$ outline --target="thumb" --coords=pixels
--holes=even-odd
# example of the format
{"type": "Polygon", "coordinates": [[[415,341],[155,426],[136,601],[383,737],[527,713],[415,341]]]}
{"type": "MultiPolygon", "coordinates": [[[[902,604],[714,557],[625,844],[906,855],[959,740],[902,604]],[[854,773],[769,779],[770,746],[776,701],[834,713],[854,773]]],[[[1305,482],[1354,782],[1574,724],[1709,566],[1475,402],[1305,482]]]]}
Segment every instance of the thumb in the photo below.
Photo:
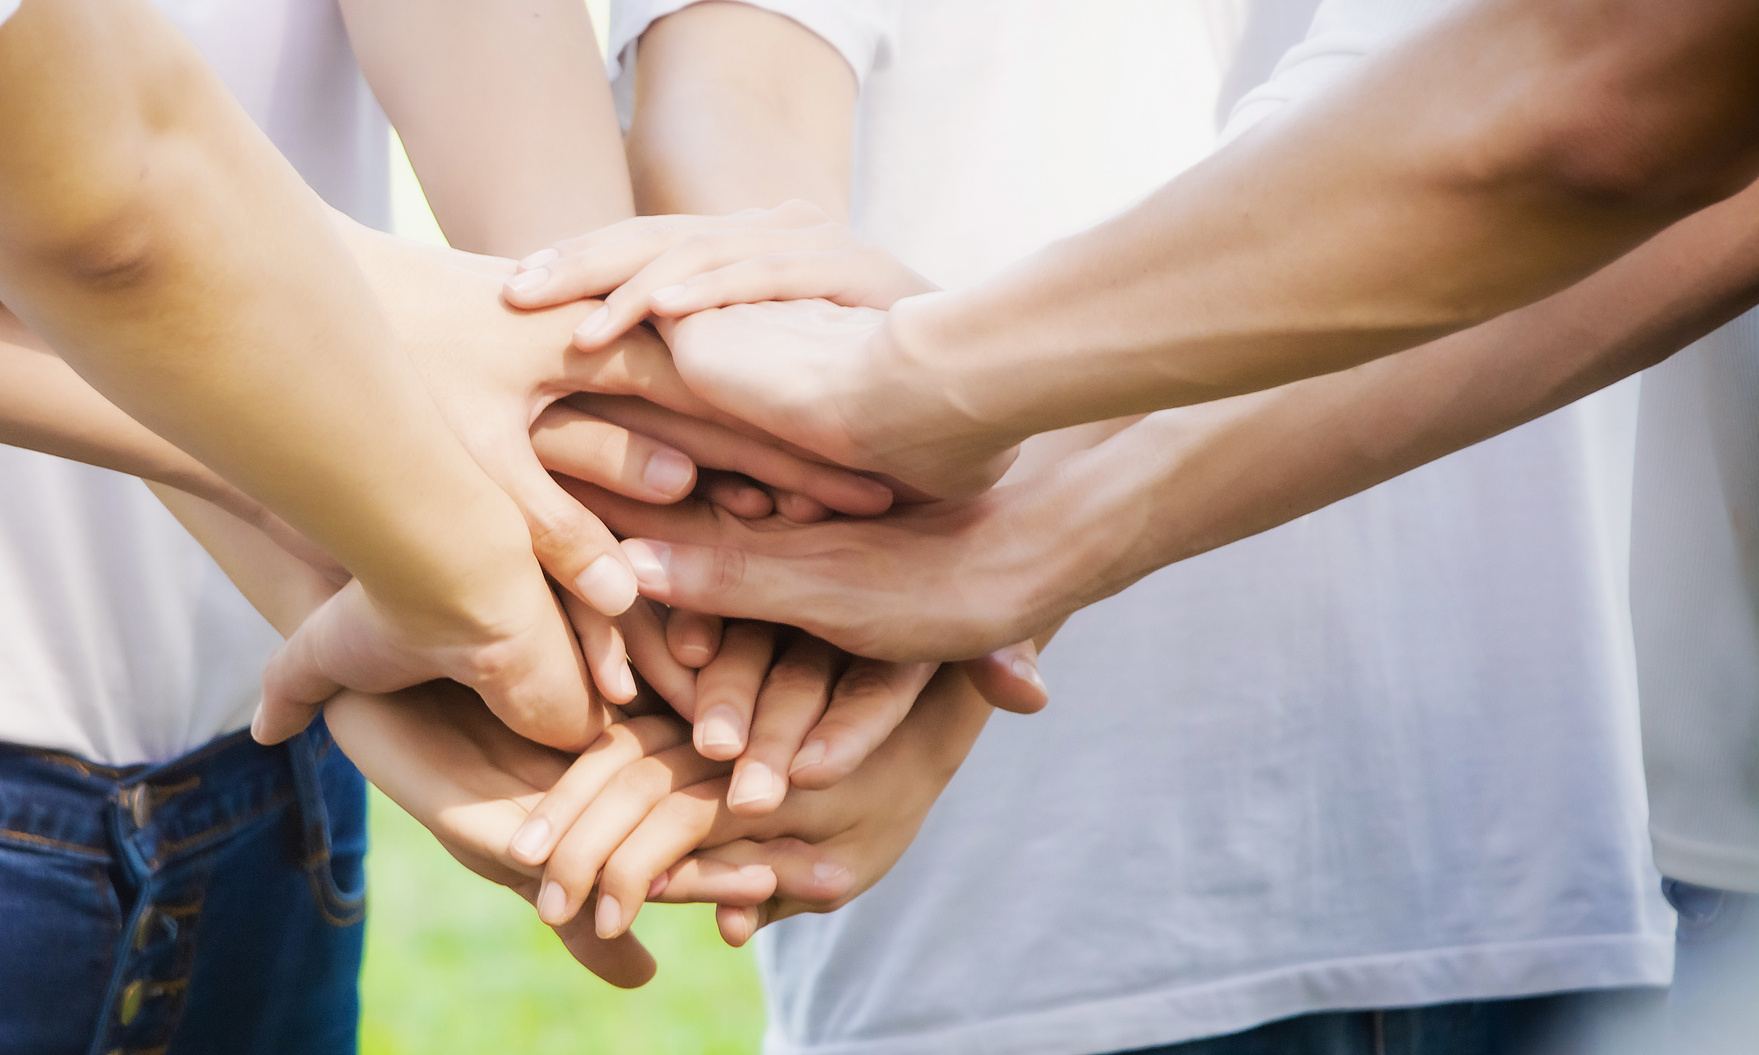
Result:
{"type": "Polygon", "coordinates": [[[271,657],[264,670],[262,682],[262,699],[252,720],[251,735],[260,743],[267,745],[279,743],[299,733],[315,718],[323,703],[343,687],[325,668],[323,640],[327,637],[334,610],[331,602],[326,602],[310,615],[271,657]]]}
{"type": "Polygon", "coordinates": [[[1038,670],[1038,654],[1034,641],[1028,640],[995,651],[986,656],[964,662],[960,666],[975,689],[995,708],[1013,713],[1032,714],[1041,710],[1049,703],[1049,691],[1038,670]]]}

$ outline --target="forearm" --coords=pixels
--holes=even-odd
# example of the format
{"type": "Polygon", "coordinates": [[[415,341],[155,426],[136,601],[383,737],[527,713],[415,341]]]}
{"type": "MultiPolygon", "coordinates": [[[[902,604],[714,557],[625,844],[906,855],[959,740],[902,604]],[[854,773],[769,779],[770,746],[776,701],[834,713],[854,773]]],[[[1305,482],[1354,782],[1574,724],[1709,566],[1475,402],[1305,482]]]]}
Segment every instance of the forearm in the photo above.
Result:
{"type": "Polygon", "coordinates": [[[342,6],[353,48],[372,87],[396,127],[440,226],[453,247],[518,258],[540,247],[634,215],[621,137],[587,10],[579,0],[516,0],[487,4],[465,0],[344,0],[342,6]]]}
{"type": "Polygon", "coordinates": [[[1059,485],[1068,490],[1099,478],[1107,482],[1082,515],[1088,524],[1058,535],[1076,543],[1060,578],[1069,584],[1070,609],[1115,592],[1154,569],[1280,524],[1545,414],[1657,362],[1759,302],[1759,191],[1759,185],[1685,220],[1571,289],[1480,326],[1349,371],[1193,408],[1157,413],[1091,452],[1059,466],[1059,485]],[[1083,574],[1093,574],[1092,586],[1077,585],[1083,574]]]}
{"type": "Polygon", "coordinates": [[[1483,320],[1564,288],[1673,221],[1745,185],[1757,159],[1749,116],[1759,94],[1759,15],[1751,5],[1719,2],[1684,10],[1657,0],[1611,0],[1539,5],[1500,1],[1472,5],[1374,60],[1335,90],[1252,131],[1120,217],[1060,243],[970,291],[903,301],[894,311],[887,373],[910,367],[922,392],[904,383],[878,401],[936,400],[962,428],[995,432],[998,443],[1067,424],[1193,403],[1334,371],[1483,320]]]}
{"type": "Polygon", "coordinates": [[[84,381],[8,311],[0,307],[0,443],[25,448],[161,482],[211,498],[232,489],[212,471],[126,415],[84,381]]]}
{"type": "Polygon", "coordinates": [[[848,216],[856,86],[852,71],[832,46],[790,19],[739,3],[700,3],[654,23],[641,38],[636,73],[636,107],[626,150],[641,214],[687,213],[724,214],[751,207],[769,207],[794,198],[808,200],[836,218],[848,216]]]}
{"type": "Polygon", "coordinates": [[[9,145],[1,156],[0,295],[79,372],[137,420],[283,514],[387,598],[433,599],[474,566],[513,559],[512,541],[524,536],[516,513],[452,438],[328,221],[326,211],[237,107],[186,41],[146,4],[35,1],[27,4],[0,35],[0,122],[9,145]]]}

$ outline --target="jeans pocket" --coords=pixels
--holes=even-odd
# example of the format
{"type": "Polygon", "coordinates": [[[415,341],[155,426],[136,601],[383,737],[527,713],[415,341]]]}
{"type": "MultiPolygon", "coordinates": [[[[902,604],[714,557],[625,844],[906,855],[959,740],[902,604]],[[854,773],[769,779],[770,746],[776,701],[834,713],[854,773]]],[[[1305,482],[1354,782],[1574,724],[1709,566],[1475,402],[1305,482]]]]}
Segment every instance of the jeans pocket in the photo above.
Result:
{"type": "Polygon", "coordinates": [[[367,845],[366,820],[366,791],[364,778],[340,751],[331,749],[314,768],[320,802],[301,807],[323,809],[322,844],[305,866],[318,909],[326,922],[336,927],[356,926],[364,917],[366,877],[365,856],[367,845]]]}

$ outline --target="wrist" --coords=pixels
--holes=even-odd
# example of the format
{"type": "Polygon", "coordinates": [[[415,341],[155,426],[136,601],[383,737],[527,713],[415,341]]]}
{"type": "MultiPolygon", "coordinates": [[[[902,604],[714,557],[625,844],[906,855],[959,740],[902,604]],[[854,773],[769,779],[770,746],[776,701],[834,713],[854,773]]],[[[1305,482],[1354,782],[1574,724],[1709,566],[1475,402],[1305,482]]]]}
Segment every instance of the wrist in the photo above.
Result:
{"type": "Polygon", "coordinates": [[[858,449],[872,454],[879,468],[911,483],[912,472],[936,496],[975,492],[990,486],[1012,456],[1001,457],[1026,436],[996,414],[986,396],[994,378],[981,357],[967,354],[970,339],[944,310],[946,293],[933,292],[898,300],[869,338],[863,355],[855,357],[844,386],[843,415],[858,449]]]}
{"type": "Polygon", "coordinates": [[[1026,617],[1013,640],[1022,640],[1059,625],[1076,611],[1120,590],[1141,574],[1133,571],[1138,540],[1147,529],[1133,469],[1112,440],[1091,449],[1074,452],[1020,481],[995,489],[996,496],[1005,496],[1007,508],[995,535],[1026,541],[1024,550],[1010,562],[1005,587],[1009,605],[1026,617]]]}

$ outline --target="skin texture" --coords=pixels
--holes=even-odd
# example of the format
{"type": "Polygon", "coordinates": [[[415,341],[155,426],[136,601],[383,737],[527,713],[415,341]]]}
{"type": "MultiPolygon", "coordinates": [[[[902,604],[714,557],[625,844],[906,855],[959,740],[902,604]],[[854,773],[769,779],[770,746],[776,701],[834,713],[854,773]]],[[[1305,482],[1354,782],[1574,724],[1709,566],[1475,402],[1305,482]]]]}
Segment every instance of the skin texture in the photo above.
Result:
{"type": "Polygon", "coordinates": [[[8,144],[0,168],[0,298],[87,380],[133,417],[271,508],[356,575],[353,584],[324,606],[320,630],[294,639],[265,682],[265,699],[296,703],[323,699],[347,679],[388,688],[446,675],[476,686],[512,722],[555,743],[577,743],[588,706],[579,656],[536,562],[516,508],[455,440],[316,199],[240,110],[190,46],[149,3],[33,2],[0,28],[0,127],[8,144]]]}
{"type": "MultiPolygon", "coordinates": [[[[517,736],[462,687],[438,684],[409,689],[391,696],[344,692],[331,701],[326,718],[339,744],[366,776],[430,830],[464,866],[535,901],[539,871],[509,857],[508,844],[530,808],[556,785],[589,785],[683,738],[685,731],[675,719],[649,717],[624,723],[607,707],[608,726],[578,758],[517,736]]],[[[209,503],[161,485],[151,485],[160,498],[211,554],[264,616],[286,634],[336,588],[313,569],[277,547],[264,535],[209,503]]],[[[654,961],[631,935],[604,942],[583,925],[557,927],[558,937],[582,965],[612,984],[627,987],[642,985],[655,973],[654,961]]],[[[735,866],[718,878],[726,898],[750,902],[769,896],[774,878],[761,868],[741,871],[735,866]]]]}
{"type": "Polygon", "coordinates": [[[639,211],[645,215],[690,212],[721,214],[748,208],[774,206],[792,198],[809,200],[838,219],[847,219],[857,85],[853,73],[835,50],[796,22],[735,3],[712,2],[693,5],[650,26],[639,41],[636,71],[636,113],[628,139],[628,159],[639,211]]]}
{"type": "Polygon", "coordinates": [[[576,0],[440,0],[344,0],[341,6],[356,57],[398,133],[450,245],[467,251],[519,258],[566,235],[597,228],[634,215],[628,177],[620,151],[606,148],[621,140],[587,10],[576,0]]]}
{"type": "Polygon", "coordinates": [[[800,526],[787,531],[743,524],[695,503],[655,512],[610,499],[598,508],[620,532],[667,541],[635,561],[645,592],[657,599],[749,619],[786,611],[813,632],[865,654],[905,658],[970,654],[1037,629],[1125,587],[1159,567],[1275,526],[1553,410],[1651,365],[1759,302],[1759,188],[1750,188],[1681,222],[1572,288],[1488,323],[1356,368],[1258,393],[1150,415],[1094,447],[1041,470],[1022,472],[985,494],[872,521],[800,526]]]}
{"type": "MultiPolygon", "coordinates": [[[[935,664],[855,662],[830,684],[841,662],[811,637],[777,633],[757,622],[730,625],[718,654],[739,661],[720,676],[712,664],[702,672],[696,742],[700,750],[652,759],[649,772],[590,800],[556,793],[534,810],[558,843],[547,864],[539,912],[549,923],[592,916],[597,933],[608,938],[624,932],[645,896],[718,901],[723,936],[740,944],[764,921],[797,911],[827,911],[878,881],[902,853],[991,709],[972,684],[973,676],[998,700],[1014,696],[1028,710],[1045,702],[1031,642],[959,668],[943,668],[919,695],[935,664]],[[714,855],[678,858],[705,842],[744,865],[767,864],[777,877],[776,894],[763,906],[740,905],[713,880],[714,855]],[[735,745],[743,749],[731,778],[700,772],[701,756],[731,757],[735,745]],[[777,650],[784,656],[753,701],[751,675],[777,650]],[[802,728],[816,719],[825,750],[795,749],[802,728]],[[717,681],[728,689],[724,732],[712,719],[717,681]],[[781,762],[792,754],[787,799],[779,795],[781,762]]],[[[750,203],[726,198],[726,188],[742,188],[758,202],[807,194],[825,165],[796,166],[757,147],[771,141],[776,99],[816,97],[848,72],[839,63],[814,62],[811,51],[831,52],[816,36],[787,36],[805,54],[783,60],[771,50],[738,48],[742,24],[761,41],[778,16],[737,5],[698,5],[669,18],[642,40],[642,76],[675,89],[639,96],[631,146],[633,172],[657,174],[663,191],[648,196],[637,177],[637,200],[665,199],[694,209],[750,203]],[[727,64],[745,64],[733,81],[764,88],[722,93],[714,89],[727,64]],[[711,129],[713,150],[698,148],[688,134],[711,129]],[[687,103],[713,99],[711,124],[687,103]],[[680,188],[702,188],[703,202],[682,202],[680,188]],[[648,40],[663,27],[667,47],[650,50],[648,40]],[[739,165],[729,171],[727,151],[736,149],[739,165]],[[832,83],[812,80],[816,69],[832,83]]],[[[842,233],[823,229],[829,215],[846,209],[846,184],[825,210],[792,203],[781,226],[815,230],[828,241],[794,246],[864,253],[842,233]]],[[[700,262],[714,246],[676,244],[641,221],[633,221],[633,259],[647,255],[655,238],[700,262]]],[[[847,171],[847,126],[827,120],[813,139],[847,171]]],[[[896,266],[880,273],[910,288],[921,279],[896,266]]],[[[589,486],[569,485],[589,506],[609,497],[589,486]]],[[[847,267],[842,272],[873,284],[874,277],[847,267]]],[[[541,269],[564,258],[561,254],[527,266],[541,269]]]]}
{"type": "Polygon", "coordinates": [[[1583,0],[1541,5],[1479,0],[1370,60],[1330,92],[1265,122],[1116,218],[1056,244],[971,289],[906,298],[888,312],[807,302],[738,305],[690,315],[667,334],[682,371],[705,402],[838,463],[883,473],[942,498],[974,493],[999,478],[1008,451],[1027,436],[1065,426],[1211,400],[1346,368],[1477,323],[1565,288],[1679,219],[1744,188],[1759,166],[1755,102],[1759,100],[1759,11],[1735,0],[1694,5],[1688,14],[1665,0],[1583,0]]]}

